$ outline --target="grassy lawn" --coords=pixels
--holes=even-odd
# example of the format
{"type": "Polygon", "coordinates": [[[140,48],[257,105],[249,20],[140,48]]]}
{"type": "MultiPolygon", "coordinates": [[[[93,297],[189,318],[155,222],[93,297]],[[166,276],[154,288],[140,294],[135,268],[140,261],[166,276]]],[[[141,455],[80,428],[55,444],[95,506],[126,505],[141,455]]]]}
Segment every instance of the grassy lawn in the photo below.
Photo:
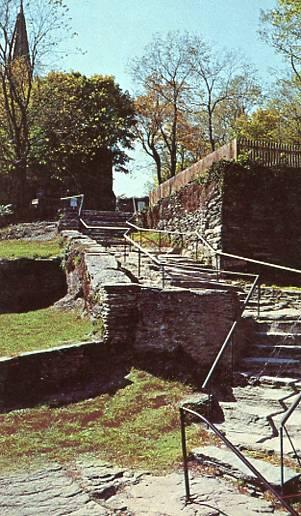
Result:
{"type": "MultiPolygon", "coordinates": [[[[181,444],[177,403],[185,395],[191,392],[190,388],[177,382],[162,380],[143,371],[133,369],[128,377],[131,383],[113,395],[104,395],[60,408],[51,408],[44,406],[33,409],[15,411],[5,415],[0,415],[0,470],[19,468],[23,466],[38,465],[49,460],[64,462],[78,458],[80,454],[89,454],[125,467],[144,468],[157,472],[172,469],[181,462],[181,444]]],[[[189,437],[189,446],[198,445],[209,441],[206,431],[192,426],[186,430],[189,437]]]]}
{"type": "Polygon", "coordinates": [[[24,313],[18,313],[0,314],[0,356],[11,356],[24,352],[53,347],[68,342],[75,342],[87,340],[91,338],[92,324],[90,320],[81,318],[77,312],[57,310],[53,308],[47,308],[24,313]]]}
{"type": "Polygon", "coordinates": [[[8,259],[15,258],[49,258],[60,255],[62,251],[61,242],[62,242],[60,238],[56,238],[48,241],[39,241],[19,240],[0,240],[0,258],[4,258],[8,259]]]}

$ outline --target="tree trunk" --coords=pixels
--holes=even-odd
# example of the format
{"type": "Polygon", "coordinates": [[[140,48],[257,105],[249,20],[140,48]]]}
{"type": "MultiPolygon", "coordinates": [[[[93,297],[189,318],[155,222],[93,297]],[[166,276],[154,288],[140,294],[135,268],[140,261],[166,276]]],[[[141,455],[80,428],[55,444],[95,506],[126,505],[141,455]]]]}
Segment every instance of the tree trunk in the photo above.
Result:
{"type": "Polygon", "coordinates": [[[27,182],[27,170],[26,163],[20,163],[15,166],[14,179],[15,179],[13,187],[14,188],[15,196],[14,194],[16,213],[17,217],[20,219],[24,218],[28,207],[27,182]]]}

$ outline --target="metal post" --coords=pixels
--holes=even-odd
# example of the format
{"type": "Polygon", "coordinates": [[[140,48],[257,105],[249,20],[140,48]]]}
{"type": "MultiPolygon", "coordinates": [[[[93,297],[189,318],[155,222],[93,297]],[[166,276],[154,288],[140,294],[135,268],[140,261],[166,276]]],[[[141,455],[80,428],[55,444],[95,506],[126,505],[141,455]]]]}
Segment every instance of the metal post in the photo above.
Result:
{"type": "Polygon", "coordinates": [[[127,245],[125,242],[124,247],[124,262],[126,262],[127,256],[127,245]]]}
{"type": "Polygon", "coordinates": [[[165,269],[163,264],[161,267],[162,284],[162,288],[166,287],[165,286],[165,269]]]}
{"type": "Polygon", "coordinates": [[[161,251],[161,233],[159,233],[159,251],[161,251]]]}
{"type": "Polygon", "coordinates": [[[197,261],[198,257],[198,238],[196,239],[195,250],[195,258],[197,261]]]}
{"type": "Polygon", "coordinates": [[[260,309],[261,295],[261,291],[260,282],[258,282],[258,290],[257,294],[258,292],[257,303],[257,316],[259,319],[260,315],[260,309]]]}
{"type": "Polygon", "coordinates": [[[284,451],[283,432],[283,426],[280,426],[280,432],[279,430],[280,440],[280,458],[281,464],[280,462],[281,472],[281,493],[283,496],[284,478],[284,451]]]}
{"type": "Polygon", "coordinates": [[[138,252],[138,277],[140,277],[141,269],[141,252],[139,247],[138,252]]]}
{"type": "Polygon", "coordinates": [[[216,277],[218,282],[219,280],[219,276],[220,262],[220,258],[217,254],[216,256],[216,277]]]}
{"type": "Polygon", "coordinates": [[[188,468],[187,449],[186,442],[185,421],[185,414],[182,408],[180,408],[180,412],[181,432],[182,450],[183,456],[183,460],[184,476],[185,484],[186,502],[189,502],[191,497],[190,493],[189,476],[188,468]]]}
{"type": "Polygon", "coordinates": [[[231,370],[232,384],[233,386],[233,381],[234,365],[234,354],[233,350],[234,346],[234,337],[232,334],[231,341],[231,370]]]}

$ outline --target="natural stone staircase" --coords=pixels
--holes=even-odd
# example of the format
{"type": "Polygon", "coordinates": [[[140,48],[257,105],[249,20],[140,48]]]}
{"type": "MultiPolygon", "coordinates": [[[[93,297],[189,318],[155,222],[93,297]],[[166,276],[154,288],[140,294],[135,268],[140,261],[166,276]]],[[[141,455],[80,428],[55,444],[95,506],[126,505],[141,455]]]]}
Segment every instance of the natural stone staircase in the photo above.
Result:
{"type": "Polygon", "coordinates": [[[245,315],[254,318],[254,332],[247,349],[239,364],[239,369],[242,374],[253,381],[257,381],[282,385],[289,385],[301,387],[301,291],[264,287],[261,294],[260,312],[258,316],[257,300],[252,302],[245,315]]]}
{"type": "Polygon", "coordinates": [[[123,236],[127,228],[126,223],[133,215],[131,212],[108,211],[82,210],[81,218],[87,226],[92,226],[92,228],[88,228],[82,223],[82,231],[96,241],[106,247],[122,245],[124,244],[124,240],[123,236]]]}
{"type": "MultiPolygon", "coordinates": [[[[262,309],[258,318],[255,295],[244,317],[252,319],[253,334],[250,339],[246,352],[237,364],[238,373],[251,381],[250,385],[233,388],[228,401],[219,400],[224,420],[216,425],[237,447],[244,448],[267,450],[274,453],[279,451],[278,427],[281,418],[290,405],[286,400],[292,401],[298,393],[301,386],[300,375],[301,341],[301,320],[299,321],[301,298],[299,291],[287,291],[263,287],[260,305],[262,309]],[[266,385],[264,383],[283,384],[281,391],[266,385]]],[[[140,275],[137,279],[138,253],[133,251],[124,252],[123,228],[129,214],[102,214],[91,212],[83,212],[83,218],[87,224],[95,227],[84,230],[95,239],[109,248],[109,252],[118,257],[123,267],[130,271],[139,282],[162,287],[162,277],[160,269],[150,258],[144,255],[140,256],[140,275]],[[103,226],[107,228],[103,230],[96,226],[103,226]]],[[[191,258],[168,249],[158,251],[147,249],[165,268],[165,285],[173,288],[204,289],[229,289],[236,292],[242,303],[251,285],[216,273],[191,258]]],[[[211,447],[194,453],[203,463],[216,466],[228,476],[245,480],[255,488],[254,494],[257,494],[257,480],[241,469],[223,448],[211,447]]],[[[254,464],[274,486],[279,487],[279,466],[275,467],[264,461],[252,460],[254,464]]],[[[301,434],[300,429],[301,407],[299,407],[290,419],[288,427],[294,439],[297,451],[301,449],[301,434]]],[[[294,468],[286,470],[286,482],[296,484],[299,476],[294,468]]]]}

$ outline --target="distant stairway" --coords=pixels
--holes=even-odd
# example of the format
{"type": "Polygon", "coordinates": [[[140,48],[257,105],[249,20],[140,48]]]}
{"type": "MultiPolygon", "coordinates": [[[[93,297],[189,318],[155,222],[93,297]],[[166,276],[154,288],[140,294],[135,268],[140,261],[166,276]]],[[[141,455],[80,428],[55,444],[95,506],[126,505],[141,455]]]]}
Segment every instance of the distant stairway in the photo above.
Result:
{"type": "Polygon", "coordinates": [[[107,247],[112,246],[124,245],[124,239],[123,235],[127,228],[126,225],[126,221],[130,219],[133,215],[131,212],[108,211],[83,210],[81,216],[80,223],[81,221],[81,230],[99,243],[107,247]]]}

